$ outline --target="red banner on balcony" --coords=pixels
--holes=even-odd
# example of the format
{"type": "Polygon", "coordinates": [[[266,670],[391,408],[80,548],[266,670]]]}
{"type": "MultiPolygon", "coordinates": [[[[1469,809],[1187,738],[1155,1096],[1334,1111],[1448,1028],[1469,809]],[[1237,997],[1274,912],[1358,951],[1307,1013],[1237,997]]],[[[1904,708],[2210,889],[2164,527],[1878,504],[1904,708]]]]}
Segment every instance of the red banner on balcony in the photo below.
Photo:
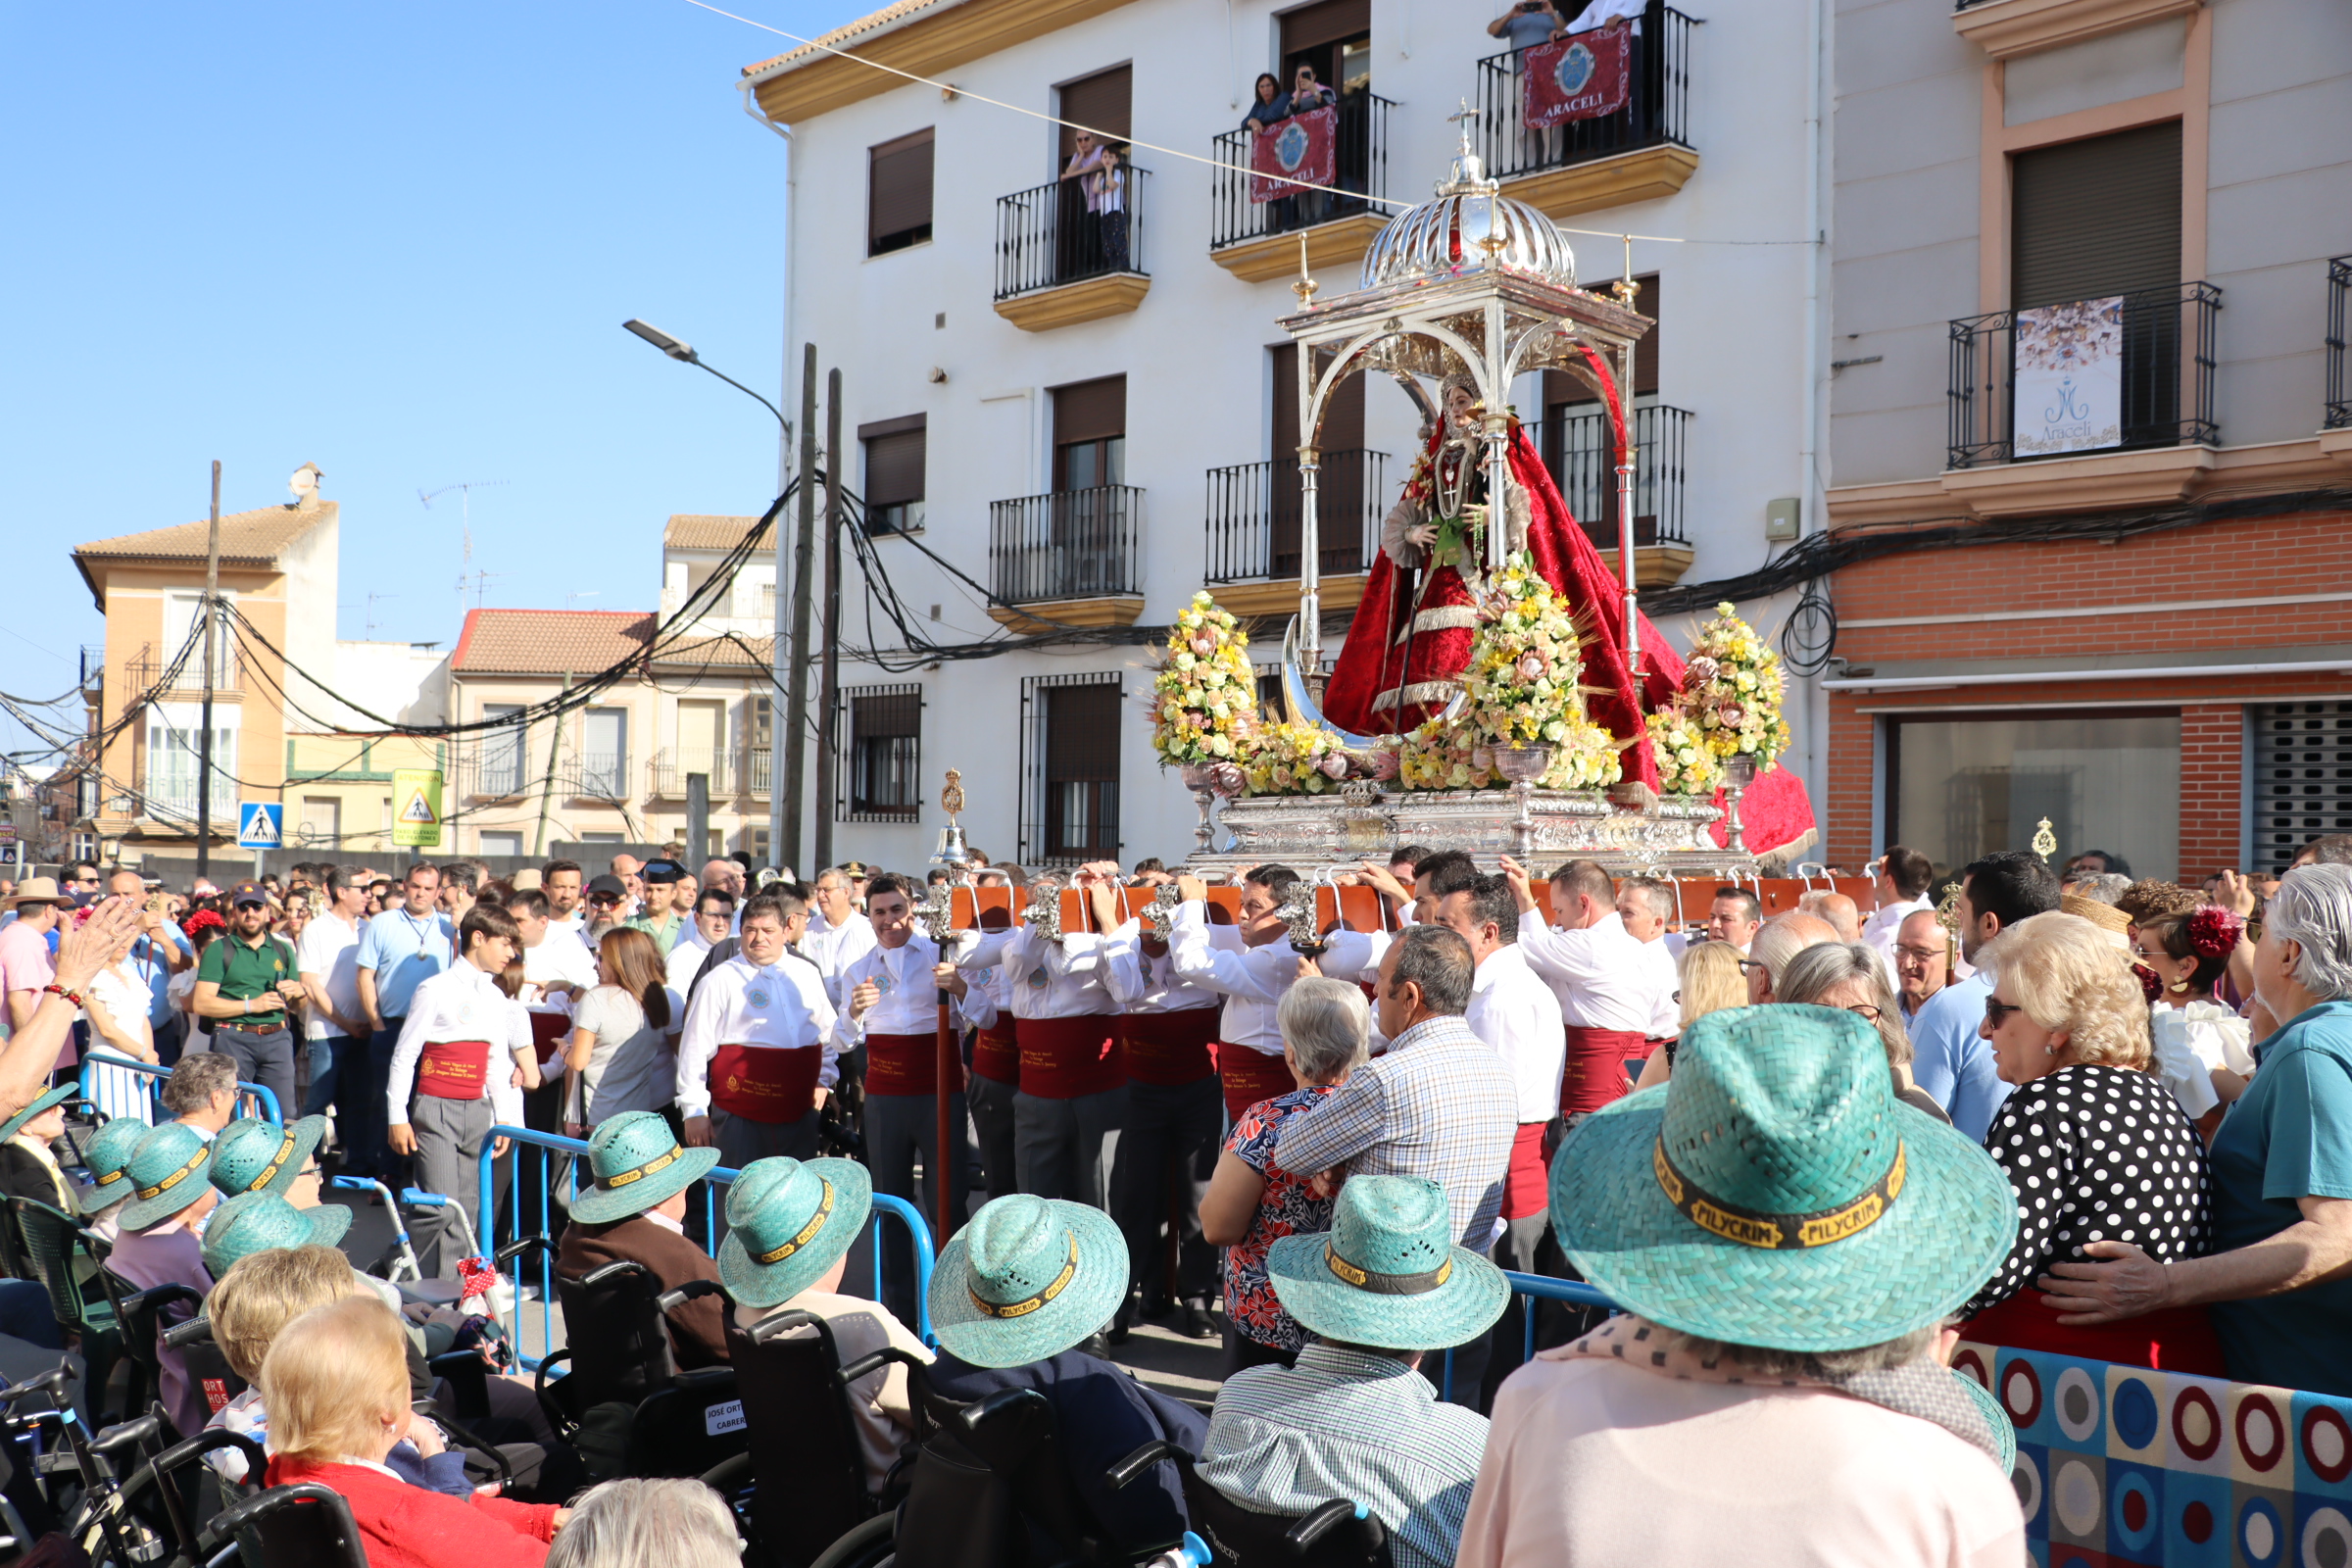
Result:
{"type": "Polygon", "coordinates": [[[1261,204],[1298,193],[1300,183],[1329,187],[1336,183],[1336,110],[1328,106],[1294,116],[1257,131],[1251,142],[1250,202],[1261,204]]]}
{"type": "Polygon", "coordinates": [[[1621,24],[1568,35],[1555,41],[1527,49],[1521,57],[1524,124],[1533,129],[1548,128],[1571,121],[1600,118],[1619,113],[1629,102],[1632,29],[1621,24]]]}

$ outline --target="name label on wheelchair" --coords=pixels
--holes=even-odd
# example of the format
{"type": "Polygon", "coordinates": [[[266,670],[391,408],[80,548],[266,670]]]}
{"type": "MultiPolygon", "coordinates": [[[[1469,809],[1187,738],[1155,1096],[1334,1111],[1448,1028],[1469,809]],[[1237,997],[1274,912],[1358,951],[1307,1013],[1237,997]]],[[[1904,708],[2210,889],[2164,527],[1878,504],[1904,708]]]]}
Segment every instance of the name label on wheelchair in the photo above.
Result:
{"type": "Polygon", "coordinates": [[[705,1410],[706,1436],[711,1436],[744,1430],[746,1426],[742,1401],[738,1399],[710,1405],[705,1410]]]}

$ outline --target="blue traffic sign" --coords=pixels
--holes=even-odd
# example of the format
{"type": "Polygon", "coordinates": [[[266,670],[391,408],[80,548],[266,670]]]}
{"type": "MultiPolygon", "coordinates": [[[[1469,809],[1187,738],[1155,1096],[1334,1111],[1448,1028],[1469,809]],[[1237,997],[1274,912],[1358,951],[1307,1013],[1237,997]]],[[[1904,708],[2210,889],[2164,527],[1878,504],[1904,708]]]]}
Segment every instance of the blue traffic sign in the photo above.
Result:
{"type": "Polygon", "coordinates": [[[238,844],[240,848],[260,850],[282,848],[282,805],[270,803],[240,803],[238,844]]]}

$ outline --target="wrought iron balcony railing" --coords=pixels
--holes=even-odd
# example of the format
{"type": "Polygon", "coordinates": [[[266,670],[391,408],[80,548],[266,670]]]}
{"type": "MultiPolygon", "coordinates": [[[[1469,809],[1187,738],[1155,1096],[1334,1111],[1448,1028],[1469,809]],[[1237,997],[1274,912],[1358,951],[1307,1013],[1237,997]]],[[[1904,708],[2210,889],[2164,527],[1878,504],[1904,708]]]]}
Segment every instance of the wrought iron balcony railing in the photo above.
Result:
{"type": "Polygon", "coordinates": [[[699,773],[706,776],[708,793],[713,800],[732,794],[736,788],[737,755],[728,749],[666,749],[657,753],[648,764],[648,792],[654,798],[684,800],[688,792],[689,775],[699,773]]]}
{"type": "Polygon", "coordinates": [[[2327,399],[2322,428],[2331,429],[2352,427],[2352,385],[2347,385],[2346,353],[2348,318],[2352,318],[2352,256],[2333,257],[2328,264],[2328,298],[2327,338],[2327,399]]]}
{"type": "MultiPolygon", "coordinates": [[[[1598,549],[1615,550],[1620,546],[1615,442],[1607,414],[1560,409],[1550,416],[1544,454],[1570,511],[1598,549]]],[[[1631,435],[1635,450],[1635,546],[1686,545],[1685,505],[1690,411],[1663,405],[1641,405],[1632,410],[1631,435]]]]}
{"type": "MultiPolygon", "coordinates": [[[[1206,470],[1206,583],[1291,578],[1301,574],[1302,512],[1298,463],[1296,456],[1206,470]]],[[[1318,466],[1318,573],[1326,577],[1365,571],[1377,550],[1385,496],[1383,477],[1386,453],[1358,449],[1323,452],[1318,466]]]]}
{"type": "MultiPolygon", "coordinates": [[[[201,693],[205,683],[199,647],[167,685],[158,688],[169,670],[170,656],[159,655],[153,644],[145,644],[124,665],[124,678],[130,694],[157,690],[158,696],[180,696],[201,693]]],[[[216,694],[241,694],[242,672],[240,653],[234,646],[217,649],[213,671],[213,688],[216,694]]]]}
{"type": "Polygon", "coordinates": [[[1118,273],[1148,274],[1145,254],[1149,185],[1149,171],[1121,167],[1123,211],[1103,214],[1091,210],[1080,178],[1062,179],[998,199],[995,299],[1002,300],[1093,277],[1118,273]]]}
{"type": "Polygon", "coordinates": [[[1309,227],[1370,211],[1385,212],[1363,198],[1386,196],[1389,117],[1395,105],[1365,89],[1343,95],[1337,102],[1334,184],[1348,195],[1309,191],[1261,203],[1250,201],[1250,150],[1255,127],[1223,133],[1213,141],[1211,250],[1309,227]]]}
{"type": "Polygon", "coordinates": [[[458,797],[478,800],[499,800],[518,798],[534,790],[538,782],[522,747],[513,743],[461,752],[454,760],[451,779],[458,797]]]}
{"type": "Polygon", "coordinates": [[[1507,52],[1478,61],[1476,121],[1479,149],[1491,177],[1509,178],[1599,159],[1662,143],[1690,144],[1688,111],[1691,19],[1656,0],[1651,0],[1641,19],[1640,31],[1632,37],[1631,90],[1625,108],[1612,115],[1534,130],[1525,125],[1522,53],[1507,52]]]}
{"type": "Polygon", "coordinates": [[[999,600],[1013,604],[1140,595],[1140,517],[1142,490],[1127,486],[1103,486],[991,503],[991,591],[999,600]]]}
{"type": "Polygon", "coordinates": [[[1963,468],[2093,451],[2218,443],[2219,432],[2214,414],[2217,322],[2222,290],[2202,279],[2172,287],[2123,295],[2114,330],[2120,338],[2119,439],[2110,446],[2056,452],[2018,452],[2017,311],[2006,311],[1949,322],[1948,467],[1963,468]]]}

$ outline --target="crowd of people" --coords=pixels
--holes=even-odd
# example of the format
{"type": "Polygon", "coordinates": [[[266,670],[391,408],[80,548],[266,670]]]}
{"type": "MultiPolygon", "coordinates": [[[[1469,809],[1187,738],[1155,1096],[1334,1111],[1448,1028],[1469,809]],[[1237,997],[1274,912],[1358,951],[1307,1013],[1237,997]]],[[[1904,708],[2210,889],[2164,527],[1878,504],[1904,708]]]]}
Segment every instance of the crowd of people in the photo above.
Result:
{"type": "MultiPolygon", "coordinates": [[[[514,1127],[585,1140],[576,1189],[539,1191],[563,1275],[634,1261],[671,1289],[711,1282],[666,1315],[677,1367],[721,1365],[778,1313],[823,1318],[843,1360],[903,1351],[850,1385],[860,1458],[879,1495],[919,1437],[914,1380],[951,1401],[1032,1388],[1051,1403],[1073,1483],[1103,1530],[1140,1553],[1189,1522],[1177,1466],[1115,1488],[1101,1463],[1162,1440],[1234,1504],[1287,1515],[1346,1497],[1382,1521],[1400,1564],[1517,1564],[1570,1544],[1592,1561],[1692,1560],[1737,1549],[1771,1561],[2017,1562],[2024,1528],[2001,1463],[2007,1421],[1943,1367],[1956,1339],[2352,1396],[2352,839],[2328,838],[2277,880],[2225,873],[2199,889],[2130,877],[2113,858],[1988,854],[1948,877],[1899,845],[1874,862],[1875,909],[1826,887],[1768,919],[1754,890],[1726,885],[1685,932],[1672,886],[1574,859],[1548,872],[1412,847],[1340,876],[1380,895],[1381,927],[1294,940],[1294,869],[1253,866],[1231,896],[1155,861],[1036,873],[982,859],[971,880],[1087,906],[1060,930],[994,912],[945,952],[917,916],[929,881],[847,862],[805,884],[728,859],[550,863],[497,877],[479,863],[322,866],[180,896],[96,865],[5,889],[0,957],[12,1037],[0,1059],[0,1188],[80,1218],[132,1287],[187,1286],[249,1392],[220,1407],[169,1357],[158,1394],[179,1433],[220,1426],[267,1441],[270,1483],[317,1480],[348,1497],[376,1563],[616,1561],[635,1506],[719,1533],[711,1499],[624,1480],[572,1496],[594,1473],[512,1389],[493,1412],[530,1479],[518,1500],[488,1495],[412,1403],[417,1324],[336,1250],[353,1213],[295,1184],[340,1172],[449,1196],[416,1221],[422,1272],[453,1277],[488,1232],[475,1173],[514,1127]],[[937,1348],[919,1339],[912,1259],[888,1244],[880,1301],[844,1292],[846,1259],[881,1193],[937,1215],[942,1181],[952,1214],[925,1301],[937,1348]],[[1127,1376],[1117,1349],[1147,1318],[1221,1346],[1222,1385],[1207,1413],[1127,1376]],[[1617,1311],[1516,1300],[1504,1271],[1590,1283],[1617,1311]],[[707,1231],[694,1197],[720,1164],[738,1173],[707,1231]],[[1132,888],[1170,889],[1164,922],[1128,911],[1132,888]],[[160,1119],[136,1066],[170,1067],[160,1119]],[[265,1087],[283,1123],[239,1112],[265,1087]]],[[[45,1291],[0,1282],[0,1332],[59,1348],[45,1291]]]]}

